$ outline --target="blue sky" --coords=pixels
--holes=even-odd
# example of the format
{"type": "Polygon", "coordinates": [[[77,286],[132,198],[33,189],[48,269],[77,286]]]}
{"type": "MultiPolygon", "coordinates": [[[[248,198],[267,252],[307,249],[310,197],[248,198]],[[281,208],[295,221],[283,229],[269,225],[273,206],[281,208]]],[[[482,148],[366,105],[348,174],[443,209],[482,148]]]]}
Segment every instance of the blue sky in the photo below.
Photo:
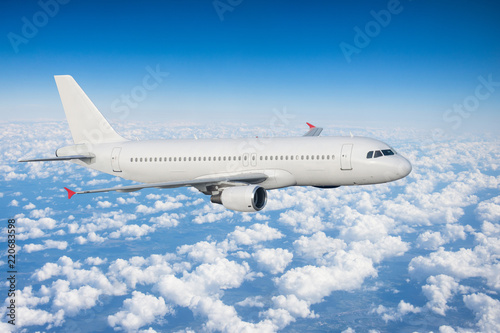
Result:
{"type": "Polygon", "coordinates": [[[103,2],[74,0],[59,6],[57,13],[41,24],[36,34],[14,48],[10,32],[23,37],[24,16],[31,24],[43,9],[36,1],[20,3],[10,0],[0,4],[0,26],[2,38],[0,44],[0,82],[2,119],[63,119],[62,109],[52,76],[56,74],[72,74],[107,118],[119,120],[112,108],[113,102],[142,83],[148,66],[168,72],[169,76],[130,112],[130,119],[193,121],[265,122],[274,108],[286,108],[300,120],[326,124],[355,124],[359,126],[400,126],[449,129],[460,119],[460,130],[492,129],[499,119],[500,99],[499,87],[477,106],[468,118],[456,113],[448,114],[453,120],[445,121],[442,114],[475,93],[479,75],[500,82],[500,16],[497,3],[490,1],[401,1],[399,5],[385,1],[308,1],[233,1],[232,9],[219,15],[212,1],[144,1],[138,2],[109,1],[103,2]],[[347,60],[340,47],[341,43],[355,44],[355,26],[364,31],[375,20],[371,12],[387,11],[392,5],[396,9],[385,27],[380,25],[368,42],[347,60]]]}

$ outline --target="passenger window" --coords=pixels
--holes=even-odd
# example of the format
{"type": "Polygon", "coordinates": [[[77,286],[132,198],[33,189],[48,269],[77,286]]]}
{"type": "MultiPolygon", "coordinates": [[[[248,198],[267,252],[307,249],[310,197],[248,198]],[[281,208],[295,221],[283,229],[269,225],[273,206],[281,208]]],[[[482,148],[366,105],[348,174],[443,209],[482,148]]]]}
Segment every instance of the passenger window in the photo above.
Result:
{"type": "Polygon", "coordinates": [[[283,156],[280,156],[280,159],[283,160],[283,156]]]}
{"type": "Polygon", "coordinates": [[[306,160],[309,160],[309,155],[306,155],[306,160]]]}
{"type": "Polygon", "coordinates": [[[133,158],[130,158],[130,162],[133,162],[133,158]]]}
{"type": "Polygon", "coordinates": [[[143,158],[140,158],[140,162],[144,161],[143,160],[143,158]]]}
{"type": "Polygon", "coordinates": [[[273,156],[270,156],[270,160],[273,160],[273,156]]]}
{"type": "Polygon", "coordinates": [[[382,150],[383,155],[386,156],[394,155],[394,152],[390,149],[385,149],[387,150],[382,150]]]}
{"type": "Polygon", "coordinates": [[[264,157],[260,156],[260,160],[264,159],[262,158],[264,157]]]}
{"type": "Polygon", "coordinates": [[[238,156],[238,160],[241,161],[241,156],[238,156]]]}
{"type": "Polygon", "coordinates": [[[285,160],[288,160],[288,155],[286,155],[285,158],[285,160]]]}
{"type": "Polygon", "coordinates": [[[246,161],[247,160],[247,156],[244,156],[244,160],[246,161]]]}
{"type": "Polygon", "coordinates": [[[301,155],[301,159],[304,160],[304,155],[301,155]]]}
{"type": "Polygon", "coordinates": [[[172,160],[172,157],[169,157],[169,162],[173,161],[172,160]]]}
{"type": "Polygon", "coordinates": [[[290,159],[293,160],[293,155],[292,156],[291,154],[290,159]]]}
{"type": "Polygon", "coordinates": [[[226,161],[226,156],[224,156],[223,159],[223,161],[226,161]]]}
{"type": "Polygon", "coordinates": [[[330,156],[328,155],[325,156],[327,157],[325,158],[330,159],[330,156]]]}
{"type": "Polygon", "coordinates": [[[255,160],[255,155],[253,155],[252,158],[252,160],[255,160]]]}
{"type": "Polygon", "coordinates": [[[311,155],[311,159],[314,160],[314,155],[311,155]]]}
{"type": "Polygon", "coordinates": [[[377,150],[376,152],[375,150],[374,158],[380,157],[383,156],[381,151],[377,150]]]}
{"type": "Polygon", "coordinates": [[[369,151],[367,154],[367,157],[365,158],[369,159],[373,157],[373,151],[369,151]]]}
{"type": "Polygon", "coordinates": [[[138,162],[138,158],[135,158],[135,162],[138,162]]]}

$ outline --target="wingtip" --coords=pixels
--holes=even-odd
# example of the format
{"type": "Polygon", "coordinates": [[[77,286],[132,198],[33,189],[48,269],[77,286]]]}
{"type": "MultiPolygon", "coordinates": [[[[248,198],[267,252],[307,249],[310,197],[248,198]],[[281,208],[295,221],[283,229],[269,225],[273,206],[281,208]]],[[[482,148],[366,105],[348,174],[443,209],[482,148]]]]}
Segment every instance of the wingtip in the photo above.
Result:
{"type": "Polygon", "coordinates": [[[73,195],[74,195],[77,193],[65,187],[64,188],[68,193],[68,199],[71,199],[73,195]]]}
{"type": "Polygon", "coordinates": [[[317,127],[308,122],[305,123],[309,126],[310,129],[313,128],[317,127]]]}

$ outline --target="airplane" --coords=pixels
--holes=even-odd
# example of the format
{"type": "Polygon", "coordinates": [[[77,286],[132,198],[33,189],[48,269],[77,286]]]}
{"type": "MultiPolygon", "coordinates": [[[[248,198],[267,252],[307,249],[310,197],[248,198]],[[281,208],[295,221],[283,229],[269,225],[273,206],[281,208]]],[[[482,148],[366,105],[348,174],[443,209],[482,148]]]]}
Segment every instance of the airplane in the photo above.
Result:
{"type": "Polygon", "coordinates": [[[19,162],[68,161],[76,164],[115,176],[142,183],[134,185],[76,191],[66,188],[69,200],[76,194],[107,192],[111,191],[130,192],[148,188],[174,188],[190,186],[209,196],[212,203],[221,204],[227,209],[244,212],[255,212],[263,209],[267,202],[267,190],[296,186],[312,186],[320,188],[334,188],[342,186],[377,184],[398,180],[407,176],[412,170],[410,162],[385,143],[372,138],[352,136],[346,137],[321,137],[322,128],[307,123],[310,129],[302,137],[288,137],[217,139],[139,140],[128,140],[115,131],[77,83],[71,75],[56,75],[55,79],[74,143],[56,150],[55,157],[19,160],[19,162]]]}

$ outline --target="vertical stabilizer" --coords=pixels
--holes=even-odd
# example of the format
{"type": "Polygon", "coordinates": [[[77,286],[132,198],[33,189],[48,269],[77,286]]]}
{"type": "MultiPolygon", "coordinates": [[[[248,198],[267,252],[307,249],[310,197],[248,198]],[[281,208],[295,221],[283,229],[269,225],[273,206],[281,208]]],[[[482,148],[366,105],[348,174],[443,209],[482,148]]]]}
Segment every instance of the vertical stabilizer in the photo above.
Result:
{"type": "Polygon", "coordinates": [[[57,75],[55,79],[63,106],[73,139],[75,144],[88,143],[94,144],[127,141],[117,133],[115,131],[76,82],[71,75],[57,75]]]}

